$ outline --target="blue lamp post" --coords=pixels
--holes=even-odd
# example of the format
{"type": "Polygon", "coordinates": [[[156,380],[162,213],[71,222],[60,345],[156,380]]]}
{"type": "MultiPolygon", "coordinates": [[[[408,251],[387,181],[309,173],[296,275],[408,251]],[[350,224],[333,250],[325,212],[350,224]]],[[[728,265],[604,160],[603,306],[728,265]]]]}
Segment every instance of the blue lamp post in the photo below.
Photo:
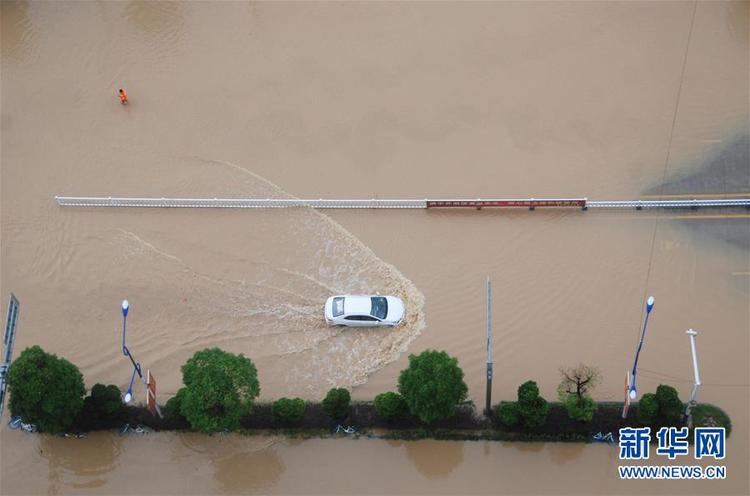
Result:
{"type": "Polygon", "coordinates": [[[646,306],[646,312],[642,332],[636,353],[632,371],[631,372],[631,382],[629,392],[630,399],[632,400],[636,399],[637,395],[636,378],[638,359],[644,340],[649,316],[654,306],[655,300],[653,296],[651,296],[647,299],[646,306]]]}
{"type": "Polygon", "coordinates": [[[123,300],[122,305],[123,325],[122,342],[122,346],[123,354],[127,356],[127,349],[125,344],[126,326],[126,321],[129,309],[129,304],[128,300],[123,300]]]}
{"type": "Polygon", "coordinates": [[[136,372],[136,369],[134,368],[129,385],[128,389],[123,399],[126,404],[130,402],[132,398],[132,387],[133,385],[136,372]]]}
{"type": "Polygon", "coordinates": [[[129,304],[128,300],[123,300],[122,305],[123,326],[122,337],[122,349],[123,355],[129,358],[133,366],[133,371],[127,392],[124,396],[123,401],[128,404],[132,398],[132,389],[136,373],[145,384],[141,370],[140,363],[136,362],[126,345],[126,321],[129,309],[129,304]]]}

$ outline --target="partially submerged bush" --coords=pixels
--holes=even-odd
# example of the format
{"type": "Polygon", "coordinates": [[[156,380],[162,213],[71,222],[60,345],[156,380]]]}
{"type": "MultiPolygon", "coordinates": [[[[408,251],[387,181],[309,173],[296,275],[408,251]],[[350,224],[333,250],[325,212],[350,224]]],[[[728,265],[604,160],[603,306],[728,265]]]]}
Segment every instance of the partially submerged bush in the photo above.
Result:
{"type": "Polygon", "coordinates": [[[322,403],[323,410],[333,421],[343,421],[349,414],[350,405],[351,399],[349,391],[343,388],[332,388],[327,394],[322,403]]]}
{"type": "Polygon", "coordinates": [[[684,412],[685,406],[679,398],[678,394],[675,388],[667,385],[658,385],[656,392],[656,398],[659,404],[659,420],[666,425],[673,425],[679,423],[684,412]]]}
{"type": "Polygon", "coordinates": [[[570,418],[576,420],[584,422],[590,422],[593,418],[593,416],[597,409],[597,404],[593,399],[587,396],[579,397],[573,394],[567,396],[564,405],[570,418]]]}
{"type": "Polygon", "coordinates": [[[518,387],[518,399],[517,406],[520,418],[521,418],[525,427],[532,428],[542,426],[546,420],[550,408],[548,403],[544,398],[540,396],[537,384],[533,381],[528,381],[518,387]]]}
{"type": "Polygon", "coordinates": [[[90,395],[85,398],[83,408],[80,413],[76,422],[76,426],[84,430],[89,430],[108,429],[118,427],[124,418],[124,405],[122,402],[120,390],[114,385],[105,385],[97,383],[92,389],[90,395]]]}
{"type": "Polygon", "coordinates": [[[662,384],[657,387],[656,393],[647,393],[643,395],[638,403],[637,410],[637,419],[641,424],[648,425],[655,427],[666,426],[676,426],[681,424],[684,412],[685,406],[679,398],[678,394],[675,388],[662,384]]]}
{"type": "Polygon", "coordinates": [[[728,415],[722,409],[710,404],[698,404],[692,411],[693,427],[724,427],[726,431],[726,436],[729,437],[732,429],[732,424],[728,415]]]}
{"type": "Polygon", "coordinates": [[[513,427],[520,424],[522,427],[529,428],[541,427],[544,424],[549,413],[550,407],[549,403],[539,395],[538,385],[533,381],[527,381],[518,388],[517,393],[518,401],[514,402],[501,402],[496,409],[496,418],[503,425],[507,427],[513,427]]]}
{"type": "Polygon", "coordinates": [[[275,422],[284,425],[289,425],[298,423],[303,419],[306,408],[305,402],[300,398],[295,398],[291,399],[284,397],[272,403],[272,415],[275,422]]]}
{"type": "Polygon", "coordinates": [[[396,419],[404,415],[409,410],[404,399],[400,394],[393,392],[386,392],[376,396],[374,400],[374,405],[378,415],[387,420],[391,420],[396,419]]]}
{"type": "Polygon", "coordinates": [[[655,394],[651,393],[646,393],[641,398],[637,406],[637,417],[639,422],[645,425],[651,425],[656,422],[659,412],[659,403],[655,394]]]}
{"type": "Polygon", "coordinates": [[[507,427],[512,427],[517,425],[520,420],[520,415],[518,410],[518,406],[516,402],[503,402],[496,408],[496,418],[502,424],[507,427]]]}

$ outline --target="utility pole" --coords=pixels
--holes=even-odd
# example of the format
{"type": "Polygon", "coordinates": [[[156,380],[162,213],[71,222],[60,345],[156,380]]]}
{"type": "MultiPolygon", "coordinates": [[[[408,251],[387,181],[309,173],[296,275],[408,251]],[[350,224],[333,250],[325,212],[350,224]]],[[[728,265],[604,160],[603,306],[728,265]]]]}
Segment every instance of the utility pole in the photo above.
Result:
{"type": "Polygon", "coordinates": [[[486,284],[487,292],[487,353],[486,376],[486,403],[485,414],[490,417],[491,414],[491,399],[493,370],[492,347],[492,292],[490,279],[488,275],[486,284]]]}
{"type": "Polygon", "coordinates": [[[686,422],[688,426],[691,426],[692,422],[691,410],[697,405],[695,400],[698,388],[701,384],[698,365],[695,341],[695,337],[698,333],[692,329],[686,330],[686,333],[690,339],[692,360],[694,375],[694,382],[689,400],[688,400],[686,408],[684,422],[686,422]]]}

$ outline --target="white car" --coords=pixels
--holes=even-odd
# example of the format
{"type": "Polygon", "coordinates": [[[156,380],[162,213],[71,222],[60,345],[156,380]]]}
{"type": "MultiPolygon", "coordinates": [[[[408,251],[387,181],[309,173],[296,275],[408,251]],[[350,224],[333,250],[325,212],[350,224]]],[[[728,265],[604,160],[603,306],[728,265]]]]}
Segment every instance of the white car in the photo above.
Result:
{"type": "Polygon", "coordinates": [[[325,304],[324,311],[326,322],[332,326],[340,326],[363,327],[397,326],[403,319],[406,310],[401,299],[393,296],[342,295],[329,297],[325,304]]]}

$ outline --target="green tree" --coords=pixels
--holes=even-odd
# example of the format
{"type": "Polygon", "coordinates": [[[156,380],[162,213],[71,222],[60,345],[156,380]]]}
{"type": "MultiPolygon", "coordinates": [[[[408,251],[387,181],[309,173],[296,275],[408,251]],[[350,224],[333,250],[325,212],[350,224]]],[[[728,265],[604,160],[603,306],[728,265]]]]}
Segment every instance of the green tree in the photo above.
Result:
{"type": "Polygon", "coordinates": [[[386,392],[376,396],[374,400],[375,409],[381,417],[387,420],[392,420],[400,417],[407,412],[408,408],[404,399],[400,394],[393,392],[386,392]]]}
{"type": "Polygon", "coordinates": [[[451,357],[443,351],[426,350],[418,355],[409,355],[409,367],[400,372],[398,384],[398,389],[405,400],[410,412],[426,424],[430,424],[438,420],[452,416],[456,406],[466,398],[468,389],[463,379],[464,375],[456,358],[451,357]]]}
{"type": "Polygon", "coordinates": [[[53,433],[65,431],[72,425],[83,406],[83,397],[85,393],[83,378],[77,367],[68,361],[53,354],[48,354],[40,346],[33,346],[24,350],[12,364],[9,370],[7,379],[10,396],[9,407],[12,416],[21,416],[24,422],[36,424],[40,431],[53,433]]]}
{"type": "Polygon", "coordinates": [[[349,415],[350,403],[351,399],[349,391],[343,388],[334,388],[329,390],[322,402],[322,406],[323,410],[329,417],[335,421],[342,421],[349,415]]]}
{"type": "Polygon", "coordinates": [[[639,422],[645,425],[654,425],[659,414],[659,403],[655,394],[651,393],[647,393],[642,396],[637,405],[637,417],[639,422]]]}
{"type": "Polygon", "coordinates": [[[286,425],[299,423],[303,419],[306,408],[305,402],[300,398],[295,398],[291,399],[283,397],[283,398],[276,400],[272,405],[272,416],[276,422],[286,425]]]}
{"type": "Polygon", "coordinates": [[[590,391],[597,385],[600,379],[600,374],[597,368],[581,364],[577,365],[579,366],[560,369],[561,381],[558,387],[558,395],[560,400],[564,405],[570,418],[585,422],[590,422],[598,406],[589,395],[590,391]]]}
{"type": "Polygon", "coordinates": [[[518,399],[517,406],[519,415],[525,427],[532,428],[543,425],[549,412],[549,404],[544,398],[540,396],[537,384],[533,381],[528,381],[518,387],[518,399]]]}
{"type": "Polygon", "coordinates": [[[250,359],[241,354],[237,355],[226,352],[218,348],[210,348],[195,353],[182,367],[183,380],[185,391],[180,399],[180,411],[194,429],[206,432],[212,432],[224,430],[235,430],[240,427],[240,419],[251,412],[254,400],[259,394],[260,390],[256,368],[250,359]]]}

